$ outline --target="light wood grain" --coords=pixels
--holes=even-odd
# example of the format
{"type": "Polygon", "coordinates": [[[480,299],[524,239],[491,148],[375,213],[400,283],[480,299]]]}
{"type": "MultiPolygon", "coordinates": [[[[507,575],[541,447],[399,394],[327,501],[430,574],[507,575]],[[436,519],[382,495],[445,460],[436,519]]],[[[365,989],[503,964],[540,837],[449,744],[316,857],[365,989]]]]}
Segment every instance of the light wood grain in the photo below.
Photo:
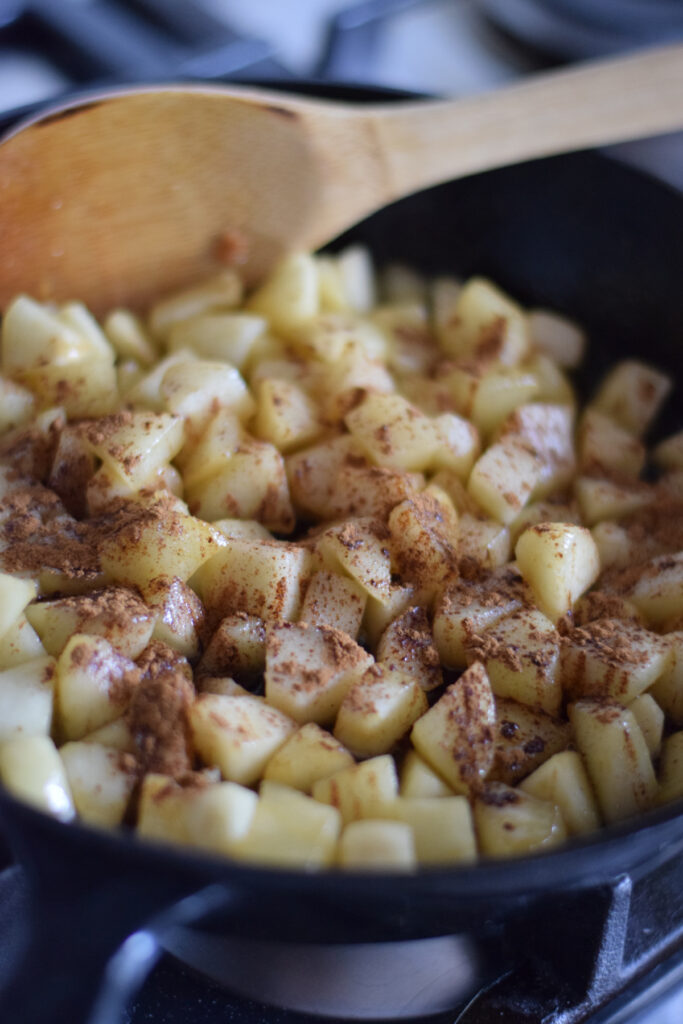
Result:
{"type": "Polygon", "coordinates": [[[0,145],[0,308],[20,290],[45,298],[83,297],[97,313],[123,302],[137,307],[173,288],[213,272],[225,257],[234,238],[245,244],[246,259],[240,269],[249,283],[260,279],[285,250],[318,247],[371,212],[397,198],[438,182],[531,158],[683,129],[683,46],[675,46],[535,77],[500,91],[459,100],[357,107],[256,90],[177,87],[120,92],[64,109],[21,128],[0,145]]]}

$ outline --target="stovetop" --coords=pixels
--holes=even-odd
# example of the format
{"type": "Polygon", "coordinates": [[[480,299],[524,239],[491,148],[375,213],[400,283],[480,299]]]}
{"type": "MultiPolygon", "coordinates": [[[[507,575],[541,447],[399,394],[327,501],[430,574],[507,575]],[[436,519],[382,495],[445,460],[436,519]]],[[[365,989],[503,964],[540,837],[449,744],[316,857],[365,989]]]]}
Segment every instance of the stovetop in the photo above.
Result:
{"type": "MultiPolygon", "coordinates": [[[[346,0],[139,0],[0,0],[0,131],[9,111],[92,85],[187,78],[203,81],[315,77],[323,81],[355,81],[448,94],[465,94],[504,83],[563,57],[592,55],[617,46],[602,21],[598,34],[587,35],[586,3],[581,4],[583,23],[571,32],[572,3],[547,0],[458,0],[368,0],[353,4],[346,0]],[[513,36],[524,21],[525,46],[513,36]],[[486,16],[486,10],[499,17],[496,26],[486,16]],[[518,24],[511,17],[512,6],[520,15],[518,24]]],[[[121,1024],[309,1024],[315,1018],[242,999],[221,989],[167,955],[160,959],[121,1024]]],[[[600,1012],[581,1016],[592,1024],[679,1024],[683,1019],[683,966],[678,945],[640,975],[630,979],[600,1012]]],[[[25,884],[20,869],[9,864],[0,846],[0,988],[18,962],[26,920],[25,884]]],[[[621,148],[618,153],[683,189],[683,135],[621,148]]],[[[659,26],[661,39],[680,31],[680,7],[673,22],[664,22],[668,0],[651,0],[650,30],[659,26]]],[[[663,911],[663,921],[643,919],[643,934],[672,927],[663,911]]],[[[460,1012],[457,1007],[429,1018],[435,1024],[452,1023],[460,1012]]],[[[512,1016],[496,1017],[512,1024],[512,1016]]]]}

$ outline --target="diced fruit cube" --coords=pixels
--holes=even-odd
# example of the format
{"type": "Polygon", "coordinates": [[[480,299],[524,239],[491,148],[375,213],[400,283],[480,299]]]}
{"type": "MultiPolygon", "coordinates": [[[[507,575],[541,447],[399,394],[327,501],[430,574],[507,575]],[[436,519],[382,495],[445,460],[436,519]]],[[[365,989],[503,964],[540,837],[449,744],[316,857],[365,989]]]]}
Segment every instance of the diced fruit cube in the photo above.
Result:
{"type": "Polygon", "coordinates": [[[364,820],[347,823],[340,840],[338,861],[341,867],[354,870],[405,871],[413,871],[417,864],[413,831],[408,824],[387,820],[364,820]]]}
{"type": "Polygon", "coordinates": [[[58,656],[75,633],[103,637],[124,657],[136,659],[151,639],[155,623],[155,615],[134,591],[121,587],[112,587],[107,589],[31,604],[27,610],[27,618],[38,634],[47,652],[54,656],[58,656]]]}
{"type": "Polygon", "coordinates": [[[427,614],[423,608],[417,606],[407,609],[401,616],[391,622],[378,641],[376,652],[377,661],[390,668],[411,676],[423,690],[428,691],[440,686],[443,680],[438,652],[435,647],[427,614]]]}
{"type": "Polygon", "coordinates": [[[593,789],[584,765],[579,754],[574,751],[566,750],[554,755],[531,774],[520,785],[521,790],[541,800],[545,800],[558,807],[570,835],[579,835],[591,832],[600,827],[601,819],[593,789]]]}
{"type": "Polygon", "coordinates": [[[0,743],[0,780],[12,795],[64,821],[72,820],[75,814],[72,796],[62,762],[53,741],[47,735],[16,735],[0,743]]]}
{"type": "Polygon", "coordinates": [[[404,759],[400,775],[400,795],[406,798],[441,797],[453,795],[453,790],[427,763],[415,750],[409,750],[404,759]]]}
{"type": "Polygon", "coordinates": [[[80,739],[88,733],[118,718],[126,708],[140,679],[140,672],[134,662],[118,653],[106,639],[100,637],[75,634],[68,642],[57,661],[55,696],[59,730],[65,739],[80,739]]]}
{"type": "Polygon", "coordinates": [[[55,660],[50,657],[40,657],[0,672],[0,742],[18,734],[29,736],[49,734],[51,728],[53,709],[53,680],[55,672],[55,660]]]}
{"type": "Polygon", "coordinates": [[[138,778],[138,772],[135,760],[131,755],[93,742],[71,742],[64,745],[59,752],[61,756],[79,817],[88,824],[106,827],[111,827],[120,824],[138,778]]]}
{"type": "Polygon", "coordinates": [[[264,779],[282,784],[309,794],[315,782],[354,764],[353,756],[337,739],[314,723],[310,722],[304,725],[291,735],[268,762],[263,775],[264,779]]]}
{"type": "Polygon", "coordinates": [[[340,706],[333,733],[356,757],[365,758],[388,752],[418,718],[428,709],[425,693],[414,679],[398,670],[383,664],[377,663],[369,668],[347,691],[340,706]]]}
{"type": "Polygon", "coordinates": [[[325,806],[296,790],[273,782],[265,782],[261,784],[260,794],[248,833],[231,849],[234,856],[256,862],[285,867],[316,868],[332,865],[341,828],[341,816],[334,807],[325,806]]]}
{"type": "Polygon", "coordinates": [[[567,838],[567,831],[560,811],[556,805],[548,801],[538,799],[518,789],[513,789],[501,783],[492,783],[476,800],[474,806],[474,816],[481,853],[494,857],[507,857],[546,850],[562,843],[567,838]]]}
{"type": "Polygon", "coordinates": [[[557,622],[560,617],[572,608],[577,599],[596,581],[600,571],[600,562],[597,547],[589,531],[581,526],[560,522],[539,524],[524,531],[517,542],[515,553],[520,572],[531,588],[536,605],[551,621],[557,622]]]}
{"type": "Polygon", "coordinates": [[[494,761],[490,774],[491,779],[514,785],[555,754],[567,747],[570,741],[570,728],[568,722],[531,708],[514,700],[498,697],[496,701],[496,724],[494,761]]]}
{"type": "Polygon", "coordinates": [[[398,795],[398,779],[394,760],[391,755],[385,754],[348,767],[314,783],[312,791],[313,798],[338,808],[345,823],[361,818],[372,818],[381,815],[381,808],[395,800],[398,795]]]}
{"type": "Polygon", "coordinates": [[[562,638],[562,680],[564,688],[572,699],[583,697],[605,698],[627,704],[651,686],[664,671],[669,655],[668,646],[663,639],[636,624],[619,620],[598,619],[582,627],[572,630],[562,638]]]}

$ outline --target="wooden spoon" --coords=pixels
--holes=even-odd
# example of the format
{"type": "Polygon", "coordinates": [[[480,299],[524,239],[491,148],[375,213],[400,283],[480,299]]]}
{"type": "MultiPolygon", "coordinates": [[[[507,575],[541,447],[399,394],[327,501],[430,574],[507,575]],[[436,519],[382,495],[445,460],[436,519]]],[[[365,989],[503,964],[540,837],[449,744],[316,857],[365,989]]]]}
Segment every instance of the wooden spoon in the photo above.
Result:
{"type": "Polygon", "coordinates": [[[318,247],[370,213],[400,197],[441,181],[524,160],[683,128],[683,46],[678,45],[534,77],[497,92],[457,100],[352,106],[251,89],[190,87],[147,88],[104,95],[54,110],[20,127],[0,145],[0,309],[20,290],[45,298],[82,298],[98,313],[123,302],[137,307],[180,285],[205,276],[231,260],[239,262],[247,282],[258,281],[286,250],[318,247]]]}

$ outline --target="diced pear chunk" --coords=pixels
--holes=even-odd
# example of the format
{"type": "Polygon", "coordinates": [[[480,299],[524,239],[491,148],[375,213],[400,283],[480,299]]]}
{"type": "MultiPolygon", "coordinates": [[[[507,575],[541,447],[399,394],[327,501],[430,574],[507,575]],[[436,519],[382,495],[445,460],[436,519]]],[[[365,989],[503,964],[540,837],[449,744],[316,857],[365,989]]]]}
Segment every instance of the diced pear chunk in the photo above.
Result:
{"type": "Polygon", "coordinates": [[[361,818],[371,818],[380,816],[382,807],[393,802],[398,795],[398,779],[395,762],[391,755],[385,754],[341,770],[328,777],[316,781],[313,786],[312,794],[315,799],[338,808],[345,823],[361,818]]]}
{"type": "Polygon", "coordinates": [[[518,440],[512,437],[492,444],[475,463],[468,482],[468,492],[484,511],[504,525],[511,524],[530,499],[541,478],[541,469],[538,459],[518,440]]]}
{"type": "Polygon", "coordinates": [[[643,434],[654,418],[664,400],[668,395],[672,385],[670,377],[644,364],[634,360],[625,360],[614,367],[605,379],[593,401],[595,407],[613,418],[626,429],[638,436],[643,434]]]}
{"type": "Polygon", "coordinates": [[[306,391],[295,382],[269,378],[260,380],[257,391],[258,410],[254,422],[254,431],[258,437],[275,445],[282,454],[287,453],[310,442],[321,433],[322,427],[316,404],[306,391]]]}
{"type": "Polygon", "coordinates": [[[663,710],[650,693],[643,693],[632,701],[629,707],[641,729],[651,755],[654,759],[658,757],[661,749],[665,717],[663,710]]]}
{"type": "Polygon", "coordinates": [[[168,367],[161,381],[160,392],[167,410],[184,421],[189,437],[197,437],[204,430],[218,409],[228,409],[245,421],[255,410],[256,404],[239,372],[235,367],[223,362],[192,358],[184,361],[178,360],[168,367]]]}
{"type": "Polygon", "coordinates": [[[108,641],[101,637],[76,634],[69,640],[57,662],[56,687],[55,694],[59,728],[65,739],[80,739],[88,733],[118,718],[129,704],[133,691],[140,678],[140,673],[135,663],[119,654],[108,641]]]}
{"type": "Polygon", "coordinates": [[[542,523],[524,530],[517,543],[515,553],[520,572],[531,588],[536,605],[551,621],[556,622],[571,608],[577,600],[596,580],[601,570],[598,549],[589,531],[583,527],[565,523],[542,523]]]}
{"type": "Polygon", "coordinates": [[[467,648],[470,660],[483,660],[494,693],[498,696],[510,698],[553,715],[557,715],[561,707],[562,695],[559,667],[560,659],[560,636],[550,620],[535,608],[524,608],[502,619],[480,635],[475,633],[468,639],[467,648]]]}
{"type": "Polygon", "coordinates": [[[347,691],[340,706],[333,733],[356,757],[363,758],[374,756],[388,752],[428,708],[427,700],[424,692],[412,677],[384,664],[376,663],[369,668],[347,691]]]}
{"type": "Polygon", "coordinates": [[[410,750],[406,755],[403,762],[400,775],[400,796],[411,799],[453,796],[453,790],[427,763],[415,750],[410,750]]]}
{"type": "Polygon", "coordinates": [[[137,658],[147,645],[152,635],[155,623],[155,615],[134,591],[121,587],[112,587],[82,595],[77,595],[31,604],[27,610],[27,618],[38,634],[47,652],[54,656],[58,656],[75,633],[104,637],[121,655],[133,659],[137,658]]]}
{"type": "Polygon", "coordinates": [[[416,750],[433,769],[448,782],[457,793],[467,794],[478,790],[493,764],[494,752],[495,704],[491,686],[483,665],[475,662],[457,681],[447,688],[443,696],[413,726],[411,738],[416,750]]]}
{"type": "Polygon", "coordinates": [[[334,806],[325,806],[296,790],[273,782],[265,782],[261,784],[260,794],[249,830],[243,838],[233,846],[232,853],[238,858],[274,866],[310,869],[332,865],[335,855],[337,842],[341,829],[341,816],[334,806]]]}
{"type": "Polygon", "coordinates": [[[386,599],[391,586],[391,564],[386,527],[375,519],[361,518],[347,520],[343,525],[332,527],[325,531],[318,543],[318,550],[330,568],[343,570],[367,593],[382,601],[386,599]]]}
{"type": "Polygon", "coordinates": [[[575,751],[567,750],[554,755],[531,774],[520,785],[520,789],[530,795],[555,805],[559,808],[569,835],[580,835],[592,832],[600,827],[601,819],[593,789],[585,767],[579,754],[575,751]]]}
{"type": "Polygon", "coordinates": [[[146,604],[155,615],[152,635],[157,639],[162,641],[189,659],[195,659],[201,650],[200,635],[203,631],[205,620],[205,611],[200,600],[194,591],[178,577],[156,576],[149,581],[142,591],[146,604]]]}
{"type": "Polygon", "coordinates": [[[138,816],[138,833],[146,839],[182,843],[222,854],[231,854],[234,847],[247,833],[251,825],[258,799],[254,792],[233,782],[208,783],[200,778],[196,784],[182,787],[171,778],[160,774],[148,774],[143,781],[138,816]]]}
{"type": "Polygon", "coordinates": [[[468,560],[483,568],[492,569],[503,567],[510,560],[511,542],[509,529],[493,519],[465,513],[459,516],[458,531],[458,552],[461,560],[468,560]]]}
{"type": "Polygon", "coordinates": [[[343,745],[328,732],[311,722],[304,725],[291,735],[268,762],[263,774],[264,779],[282,784],[309,794],[315,782],[354,764],[353,756],[343,745]]]}
{"type": "Polygon", "coordinates": [[[429,691],[441,685],[443,681],[438,652],[435,647],[428,618],[424,608],[417,606],[408,609],[388,626],[377,643],[376,658],[379,663],[412,677],[424,691],[429,691]]]}
{"type": "Polygon", "coordinates": [[[525,601],[525,586],[516,567],[507,566],[474,580],[463,578],[447,585],[437,600],[434,617],[434,641],[442,663],[453,668],[464,668],[467,663],[466,643],[471,635],[482,632],[522,606],[525,601]]]}
{"type": "Polygon", "coordinates": [[[314,627],[303,623],[284,623],[272,627],[268,633],[266,652],[265,687],[266,697],[269,702],[300,724],[312,721],[324,726],[333,721],[347,692],[352,685],[372,663],[372,658],[346,634],[327,626],[314,627]]]}
{"type": "Polygon", "coordinates": [[[568,708],[577,746],[584,759],[595,790],[603,817],[609,823],[628,818],[651,807],[657,794],[657,784],[647,743],[633,713],[621,704],[608,701],[582,700],[568,708]]]}
{"type": "Polygon", "coordinates": [[[402,575],[406,580],[414,582],[421,591],[430,594],[458,572],[458,516],[446,493],[437,488],[429,492],[425,492],[407,500],[394,507],[389,516],[388,525],[391,538],[391,547],[402,575]]]}
{"type": "Polygon", "coordinates": [[[105,419],[101,417],[95,420],[83,423],[78,429],[92,451],[110,469],[134,489],[144,485],[157,469],[171,461],[181,448],[184,437],[183,421],[180,417],[164,413],[141,411],[117,413],[105,419]]]}
{"type": "Polygon", "coordinates": [[[525,314],[515,302],[489,281],[483,278],[471,278],[463,287],[458,296],[452,316],[440,331],[440,340],[445,353],[459,359],[476,359],[481,357],[494,359],[506,365],[515,365],[525,358],[530,348],[529,330],[525,314]]]}
{"type": "Polygon", "coordinates": [[[574,483],[574,492],[581,511],[582,519],[587,526],[593,526],[604,520],[618,520],[653,504],[656,499],[656,491],[652,486],[640,481],[622,483],[606,478],[598,477],[578,476],[574,483]]]}
{"type": "Polygon", "coordinates": [[[463,796],[450,796],[444,797],[428,797],[413,799],[399,798],[382,809],[382,815],[406,823],[412,828],[418,862],[422,864],[432,864],[473,863],[477,857],[476,841],[469,801],[463,796]]]}
{"type": "Polygon", "coordinates": [[[683,613],[683,551],[670,555],[665,555],[653,559],[644,566],[635,582],[628,588],[626,595],[636,606],[643,615],[647,623],[656,627],[672,617],[683,613]]]}
{"type": "Polygon", "coordinates": [[[660,763],[659,778],[660,786],[657,796],[658,803],[666,803],[683,798],[683,732],[679,731],[672,734],[664,741],[660,763]]]}
{"type": "Polygon", "coordinates": [[[668,650],[668,656],[662,672],[650,691],[652,696],[676,726],[683,726],[683,631],[678,631],[667,634],[666,639],[668,650]]]}
{"type": "Polygon", "coordinates": [[[14,623],[0,639],[0,671],[21,664],[33,659],[45,656],[46,652],[38,635],[29,622],[25,614],[21,614],[14,623]]]}
{"type": "Polygon", "coordinates": [[[137,767],[134,758],[119,751],[93,742],[69,742],[59,750],[79,817],[88,824],[105,827],[113,827],[121,822],[138,777],[137,767]]]}
{"type": "Polygon", "coordinates": [[[543,309],[534,309],[528,313],[528,325],[532,345],[555,361],[560,366],[572,369],[580,365],[583,358],[586,342],[585,332],[574,322],[554,312],[543,309]]]}
{"type": "Polygon", "coordinates": [[[431,464],[440,441],[433,423],[427,416],[400,395],[370,393],[344,418],[347,427],[372,463],[394,469],[413,471],[424,470],[431,464]]]}
{"type": "Polygon", "coordinates": [[[414,870],[417,864],[413,831],[408,824],[389,820],[361,820],[347,824],[342,834],[339,845],[339,866],[347,870],[409,871],[414,870]]]}
{"type": "Polygon", "coordinates": [[[497,697],[496,704],[495,753],[490,778],[513,786],[554,755],[568,747],[570,740],[570,727],[568,722],[531,708],[514,700],[497,697]]]}
{"type": "Polygon", "coordinates": [[[26,607],[37,595],[37,584],[32,580],[22,579],[0,571],[0,638],[4,636],[24,611],[26,607]]]}
{"type": "Polygon", "coordinates": [[[206,693],[200,695],[189,708],[189,716],[194,745],[205,764],[218,766],[224,779],[250,786],[259,779],[268,761],[296,728],[295,723],[279,710],[253,696],[228,696],[206,693]]]}
{"type": "Polygon", "coordinates": [[[318,270],[313,256],[307,253],[300,252],[291,254],[281,261],[266,281],[251,297],[248,304],[249,309],[265,317],[276,332],[288,337],[319,312],[319,297],[318,270]]]}
{"type": "Polygon", "coordinates": [[[561,844],[567,838],[567,830],[559,808],[551,802],[539,799],[518,789],[511,788],[501,783],[493,783],[476,800],[474,806],[474,816],[481,853],[493,857],[507,857],[546,850],[561,844]]]}
{"type": "Polygon", "coordinates": [[[262,673],[265,666],[266,632],[263,620],[258,617],[241,612],[224,617],[214,632],[199,664],[199,674],[214,676],[228,675],[250,681],[262,673]]]}
{"type": "Polygon", "coordinates": [[[224,269],[213,277],[198,284],[174,293],[167,298],[162,299],[152,307],[149,317],[149,329],[156,335],[162,335],[169,331],[174,325],[195,316],[209,312],[228,309],[238,305],[242,299],[243,287],[240,276],[232,269],[224,269]]]}
{"type": "Polygon", "coordinates": [[[0,672],[0,742],[21,733],[27,736],[46,735],[50,732],[53,712],[53,679],[55,672],[55,660],[50,657],[39,657],[0,672]]]}
{"type": "Polygon", "coordinates": [[[601,473],[607,476],[614,474],[629,477],[638,478],[644,466],[646,454],[644,445],[626,429],[622,427],[606,414],[596,409],[588,407],[582,418],[579,433],[579,458],[580,466],[583,471],[601,473]]]}
{"type": "Polygon", "coordinates": [[[296,618],[300,607],[302,585],[306,575],[311,555],[305,549],[283,542],[234,537],[229,539],[229,543],[202,568],[198,581],[200,594],[207,608],[225,615],[241,612],[257,616],[267,621],[288,620],[296,618]]]}
{"type": "Polygon", "coordinates": [[[355,639],[358,635],[367,600],[367,592],[353,578],[333,572],[321,571],[313,575],[307,588],[300,614],[300,620],[311,625],[325,625],[341,630],[355,639]]]}
{"type": "Polygon", "coordinates": [[[583,697],[605,698],[627,704],[653,684],[665,669],[669,655],[669,648],[663,639],[636,624],[619,620],[599,619],[571,631],[562,638],[562,680],[564,688],[572,699],[583,697]]]}
{"type": "Polygon", "coordinates": [[[199,357],[206,359],[220,359],[232,364],[242,371],[256,340],[265,332],[267,325],[264,318],[252,314],[223,312],[199,314],[190,318],[180,321],[170,329],[166,342],[169,353],[187,349],[193,350],[199,357]]]}
{"type": "Polygon", "coordinates": [[[0,742],[0,780],[12,795],[64,821],[72,820],[75,814],[72,796],[62,762],[53,741],[47,735],[18,735],[0,742]]]}

